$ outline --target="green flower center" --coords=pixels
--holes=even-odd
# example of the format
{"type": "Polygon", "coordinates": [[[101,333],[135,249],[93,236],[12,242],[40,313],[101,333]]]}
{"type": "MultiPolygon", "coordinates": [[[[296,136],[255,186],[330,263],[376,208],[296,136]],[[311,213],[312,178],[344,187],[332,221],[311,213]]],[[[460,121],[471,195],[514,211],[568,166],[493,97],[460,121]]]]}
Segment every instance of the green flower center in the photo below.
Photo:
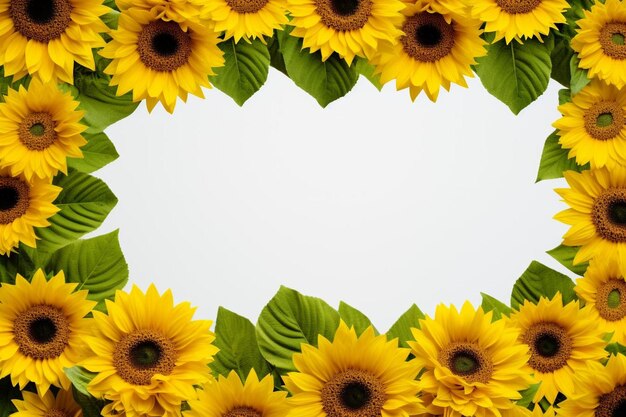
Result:
{"type": "Polygon", "coordinates": [[[617,289],[613,289],[608,295],[607,300],[607,304],[609,308],[614,309],[619,308],[621,304],[621,294],[619,290],[617,289]]]}
{"type": "Polygon", "coordinates": [[[611,126],[614,122],[613,114],[611,113],[603,113],[599,115],[598,116],[596,120],[596,125],[599,127],[606,127],[611,126]]]}
{"type": "Polygon", "coordinates": [[[340,394],[341,400],[346,407],[353,410],[362,408],[364,406],[369,402],[371,394],[370,390],[363,384],[358,382],[350,383],[343,387],[340,394]]]}
{"type": "Polygon", "coordinates": [[[57,333],[57,329],[54,323],[50,318],[46,317],[42,317],[31,322],[29,326],[29,333],[32,340],[36,342],[41,344],[48,343],[54,339],[57,333]]]}
{"type": "Polygon", "coordinates": [[[34,136],[35,136],[39,137],[44,135],[45,133],[45,126],[41,123],[34,123],[29,129],[30,133],[34,136]]]}
{"type": "Polygon", "coordinates": [[[158,364],[161,357],[161,349],[154,341],[144,341],[131,348],[130,353],[131,363],[138,368],[151,368],[158,364]]]}
{"type": "Polygon", "coordinates": [[[611,36],[611,40],[614,44],[622,46],[625,45],[625,36],[621,33],[613,33],[611,36]]]}
{"type": "Polygon", "coordinates": [[[352,369],[348,369],[331,377],[324,385],[321,391],[321,397],[322,407],[327,417],[353,417],[380,416],[386,399],[385,388],[381,381],[374,375],[364,370],[352,369]]]}
{"type": "Polygon", "coordinates": [[[455,354],[452,361],[452,369],[455,374],[463,375],[472,374],[478,370],[480,366],[478,359],[470,352],[461,351],[455,354]]]}

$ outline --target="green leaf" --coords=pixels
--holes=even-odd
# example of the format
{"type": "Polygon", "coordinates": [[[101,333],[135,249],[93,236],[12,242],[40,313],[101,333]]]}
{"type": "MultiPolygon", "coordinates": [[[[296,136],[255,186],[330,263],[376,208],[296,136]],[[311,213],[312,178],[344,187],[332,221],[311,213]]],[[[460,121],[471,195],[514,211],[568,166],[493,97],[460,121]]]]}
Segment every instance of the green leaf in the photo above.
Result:
{"type": "Polygon", "coordinates": [[[102,408],[106,405],[106,401],[97,399],[90,395],[86,395],[81,392],[73,385],[72,390],[74,399],[81,408],[83,412],[83,417],[100,417],[101,415],[102,408]]]}
{"type": "Polygon", "coordinates": [[[537,182],[548,179],[561,178],[563,177],[563,172],[570,170],[574,170],[580,172],[589,168],[588,164],[581,166],[576,163],[575,159],[568,159],[568,149],[563,149],[559,143],[558,131],[554,131],[546,140],[544,145],[536,181],[537,182]]]}
{"type": "Polygon", "coordinates": [[[559,105],[561,105],[571,101],[571,91],[568,89],[560,89],[558,93],[559,101],[559,105]]]}
{"type": "Polygon", "coordinates": [[[613,356],[617,356],[618,354],[625,355],[626,355],[626,346],[623,345],[617,342],[616,342],[608,344],[605,348],[605,349],[609,354],[613,356]]]}
{"type": "Polygon", "coordinates": [[[260,378],[272,372],[272,368],[262,356],[257,343],[255,328],[253,324],[247,319],[220,306],[217,316],[215,331],[216,336],[215,345],[220,349],[210,366],[216,373],[227,376],[231,370],[235,370],[242,381],[246,379],[251,369],[254,369],[260,378]]]}
{"type": "Polygon", "coordinates": [[[64,368],[64,372],[70,381],[77,391],[87,396],[91,395],[90,394],[87,387],[91,381],[98,374],[89,371],[79,366],[74,366],[69,368],[64,368]]]}
{"type": "Polygon", "coordinates": [[[302,295],[296,291],[282,286],[278,292],[262,310],[256,327],[256,331],[259,348],[265,359],[282,373],[295,370],[292,360],[293,353],[300,353],[302,343],[317,346],[319,335],[329,340],[333,340],[339,321],[339,313],[321,299],[302,295]]]}
{"type": "MultiPolygon", "coordinates": [[[[357,335],[362,334],[369,326],[373,326],[369,318],[361,312],[355,308],[342,301],[341,300],[338,311],[342,320],[349,326],[353,326],[355,328],[357,335]]],[[[378,334],[377,330],[374,328],[375,334],[378,334]]]]}
{"type": "Polygon", "coordinates": [[[58,175],[55,179],[55,184],[64,188],[53,204],[61,210],[49,219],[51,225],[45,228],[37,228],[37,235],[42,238],[37,244],[38,251],[48,253],[60,248],[76,240],[85,234],[95,230],[99,227],[116,204],[118,200],[108,187],[102,180],[81,172],[73,171],[68,176],[58,175]]]}
{"type": "Polygon", "coordinates": [[[383,86],[380,82],[380,75],[374,75],[375,67],[367,61],[367,59],[357,57],[353,62],[353,66],[356,72],[367,79],[374,87],[380,91],[382,90],[383,86]]]}
{"type": "Polygon", "coordinates": [[[578,94],[583,88],[589,84],[591,80],[588,77],[588,71],[583,69],[579,68],[579,59],[577,55],[573,55],[571,58],[570,63],[571,78],[570,82],[571,96],[578,94]]]}
{"type": "Polygon", "coordinates": [[[570,45],[570,38],[555,37],[555,45],[551,52],[551,59],[552,65],[551,74],[551,78],[555,80],[564,86],[569,88],[571,81],[571,74],[570,63],[574,53],[570,45]]]}
{"type": "Polygon", "coordinates": [[[513,288],[511,299],[511,307],[517,310],[527,300],[536,304],[542,296],[551,299],[555,296],[558,291],[562,294],[563,305],[577,299],[574,289],[575,284],[570,278],[534,260],[528,268],[516,282],[513,288]]]}
{"type": "Polygon", "coordinates": [[[0,379],[0,417],[7,417],[13,413],[17,411],[11,400],[14,399],[21,399],[21,392],[18,387],[14,387],[11,381],[10,376],[0,379]]]}
{"type": "Polygon", "coordinates": [[[267,79],[270,63],[270,54],[266,46],[258,39],[252,40],[250,43],[243,41],[236,43],[232,37],[231,39],[220,43],[219,46],[224,53],[225,62],[225,66],[215,69],[216,75],[211,78],[212,83],[221,91],[230,96],[238,105],[242,105],[255,93],[260,89],[267,79]]]}
{"type": "Polygon", "coordinates": [[[533,402],[533,400],[541,384],[542,383],[531,384],[528,389],[521,391],[522,398],[517,401],[517,405],[523,407],[529,407],[533,402]]]}
{"type": "Polygon", "coordinates": [[[280,51],[277,32],[275,29],[273,37],[268,40],[267,48],[270,54],[270,65],[279,71],[288,76],[283,57],[280,51]]]}
{"type": "Polygon", "coordinates": [[[573,260],[579,249],[579,247],[560,245],[546,252],[568,269],[576,274],[580,276],[584,275],[588,266],[588,262],[583,263],[575,265],[573,264],[573,260]]]}
{"type": "Polygon", "coordinates": [[[11,254],[11,256],[0,256],[0,283],[7,283],[14,284],[16,276],[18,273],[24,277],[31,277],[32,275],[39,266],[30,255],[29,250],[27,250],[23,243],[21,243],[16,253],[11,254]]]}
{"type": "Polygon", "coordinates": [[[290,28],[283,31],[278,32],[279,47],[282,54],[287,72],[296,85],[304,90],[316,99],[321,106],[325,107],[335,100],[347,94],[354,86],[358,79],[358,73],[336,54],[331,55],[326,61],[322,61],[321,55],[319,51],[312,54],[307,50],[302,49],[302,39],[290,36],[290,28]]]}
{"type": "Polygon", "coordinates": [[[108,137],[104,132],[82,134],[88,142],[81,148],[84,158],[68,158],[68,167],[84,172],[90,173],[99,169],[105,166],[119,157],[115,147],[108,137]]]}
{"type": "Polygon", "coordinates": [[[64,271],[66,281],[79,283],[77,290],[85,289],[89,290],[88,298],[99,303],[100,308],[104,308],[104,299],[113,299],[116,290],[123,288],[128,280],[129,273],[128,266],[120,247],[117,230],[110,233],[85,240],[78,240],[54,252],[48,262],[46,270],[55,272],[64,271]]]}
{"type": "Polygon", "coordinates": [[[484,86],[489,92],[508,106],[515,115],[539,97],[547,88],[551,73],[552,66],[549,47],[535,39],[525,40],[523,46],[514,41],[507,45],[503,40],[487,46],[488,55],[477,59],[479,64],[476,70],[484,86]]]}
{"type": "Polygon", "coordinates": [[[395,338],[399,338],[399,346],[404,347],[409,347],[407,342],[414,340],[411,330],[411,328],[420,328],[419,320],[425,318],[425,316],[419,308],[414,303],[391,327],[386,334],[388,339],[391,340],[395,338]]]}
{"type": "Polygon", "coordinates": [[[481,292],[482,300],[482,307],[485,312],[493,311],[493,321],[499,320],[503,315],[510,316],[511,308],[497,299],[486,294],[481,292]]]}

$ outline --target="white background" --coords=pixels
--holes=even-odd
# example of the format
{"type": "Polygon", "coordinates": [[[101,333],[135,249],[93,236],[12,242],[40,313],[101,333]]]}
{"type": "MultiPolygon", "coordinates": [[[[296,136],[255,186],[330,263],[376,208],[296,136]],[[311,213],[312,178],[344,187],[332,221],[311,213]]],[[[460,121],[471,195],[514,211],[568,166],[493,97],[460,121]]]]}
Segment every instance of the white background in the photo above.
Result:
{"type": "Polygon", "coordinates": [[[131,281],[144,289],[153,281],[161,291],[171,287],[177,301],[189,300],[198,307],[197,317],[214,319],[219,304],[255,321],[262,308],[282,284],[324,299],[335,307],[341,299],[367,313],[380,330],[386,330],[413,302],[430,315],[439,302],[461,304],[466,299],[479,304],[481,291],[508,301],[512,285],[534,258],[564,272],[545,252],[559,244],[566,227],[551,218],[565,206],[552,188],[563,186],[562,179],[534,184],[543,144],[558,116],[556,84],[516,118],[507,107],[488,94],[476,78],[467,90],[454,85],[450,94],[443,91],[435,105],[422,96],[412,104],[407,91],[396,92],[391,83],[380,93],[363,78],[351,93],[324,109],[283,75],[271,69],[268,83],[241,108],[218,90],[207,90],[207,100],[191,99],[186,105],[180,101],[172,117],[159,107],[149,116],[143,104],[133,115],[106,130],[122,157],[96,174],[106,181],[120,201],[99,233],[120,228],[121,244],[130,267],[131,281]]]}

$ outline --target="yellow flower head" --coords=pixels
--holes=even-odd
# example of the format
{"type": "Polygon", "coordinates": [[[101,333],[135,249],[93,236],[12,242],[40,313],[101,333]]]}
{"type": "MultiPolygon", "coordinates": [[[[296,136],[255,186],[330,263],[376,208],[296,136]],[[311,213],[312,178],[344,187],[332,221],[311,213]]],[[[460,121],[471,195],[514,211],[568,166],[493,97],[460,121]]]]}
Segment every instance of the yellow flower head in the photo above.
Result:
{"type": "Polygon", "coordinates": [[[0,167],[9,168],[12,175],[16,176],[22,174],[29,180],[33,178],[50,179],[60,171],[67,174],[67,157],[82,158],[83,154],[80,149],[87,141],[80,135],[87,127],[79,123],[84,113],[75,109],[80,104],[73,99],[70,93],[62,93],[55,84],[43,84],[37,80],[32,80],[27,90],[21,85],[18,91],[10,89],[4,103],[0,103],[0,167]]]}
{"type": "Polygon", "coordinates": [[[185,302],[174,306],[172,293],[168,290],[161,296],[152,284],[145,294],[135,285],[129,293],[116,291],[115,302],[106,300],[107,314],[95,311],[93,335],[85,339],[93,354],[80,365],[97,374],[88,386],[89,393],[109,401],[101,413],[105,416],[124,414],[128,417],[149,416],[172,417],[181,416],[181,403],[196,396],[194,386],[202,384],[210,379],[210,371],[207,365],[218,350],[212,343],[215,335],[209,330],[212,322],[204,320],[192,320],[195,309],[185,302]]]}
{"type": "Polygon", "coordinates": [[[10,175],[9,169],[0,169],[0,255],[9,255],[22,242],[31,247],[36,247],[36,238],[34,227],[46,227],[50,225],[47,219],[60,210],[53,203],[61,191],[61,188],[50,184],[48,181],[34,178],[29,182],[23,175],[17,176],[10,175]]]}
{"type": "Polygon", "coordinates": [[[566,149],[570,149],[568,157],[575,157],[578,164],[583,165],[590,163],[592,169],[605,167],[612,168],[618,165],[626,165],[626,91],[622,91],[601,81],[594,80],[571,99],[572,101],[559,106],[559,110],[564,116],[553,124],[559,131],[559,143],[566,149]]]}
{"type": "Polygon", "coordinates": [[[431,399],[429,409],[440,409],[445,416],[454,417],[468,416],[489,417],[517,414],[519,409],[514,402],[522,397],[518,392],[528,388],[533,381],[526,366],[528,358],[528,347],[518,341],[519,331],[507,325],[504,320],[492,321],[492,312],[484,313],[482,308],[474,309],[470,303],[466,302],[459,311],[453,306],[438,305],[434,319],[429,317],[420,321],[420,329],[412,329],[415,342],[409,342],[416,360],[424,369],[421,379],[423,390],[431,399]]]}
{"type": "Polygon", "coordinates": [[[567,396],[572,393],[576,385],[577,372],[586,368],[588,362],[598,360],[606,356],[605,343],[602,338],[605,333],[595,325],[594,317],[587,308],[581,309],[578,302],[571,302],[563,306],[561,294],[557,294],[551,301],[542,297],[537,305],[526,300],[523,306],[511,316],[511,323],[520,330],[520,341],[530,346],[531,355],[528,363],[534,374],[535,380],[542,382],[534,398],[534,402],[538,402],[545,396],[552,405],[560,392],[567,396]]]}
{"type": "Polygon", "coordinates": [[[569,171],[565,172],[564,176],[571,188],[559,189],[555,190],[571,208],[557,214],[554,218],[571,226],[563,237],[563,243],[568,246],[581,246],[573,260],[573,264],[578,264],[594,258],[600,259],[604,262],[616,262],[622,276],[626,276],[626,168],[617,166],[610,170],[606,168],[591,170],[586,170],[580,173],[569,171]]]}
{"type": "Polygon", "coordinates": [[[148,12],[156,19],[160,19],[166,21],[173,21],[179,23],[182,28],[186,31],[188,22],[192,22],[196,24],[211,24],[201,19],[202,11],[207,2],[200,0],[116,0],[116,5],[121,12],[124,12],[131,8],[144,10],[148,12]]]}
{"type": "Polygon", "coordinates": [[[71,391],[61,389],[55,396],[50,390],[42,396],[26,391],[22,391],[23,400],[12,400],[18,411],[14,413],[9,417],[82,417],[83,413],[81,407],[75,402],[71,391]]]}
{"type": "Polygon", "coordinates": [[[97,303],[86,299],[87,290],[74,291],[78,284],[65,282],[64,273],[60,272],[48,281],[42,270],[38,270],[30,283],[18,273],[15,285],[3,284],[0,288],[0,378],[10,375],[12,383],[23,389],[30,382],[35,383],[40,395],[45,395],[51,384],[69,391],[71,384],[63,369],[74,366],[84,357],[85,349],[83,340],[88,331],[90,320],[84,318],[97,303]]]}
{"type": "Polygon", "coordinates": [[[104,46],[105,42],[100,33],[107,32],[108,28],[100,18],[111,10],[102,4],[102,0],[0,0],[0,63],[3,67],[5,76],[13,75],[16,80],[28,74],[41,80],[45,83],[59,81],[73,83],[74,61],[94,71],[95,65],[92,49],[104,46]]]}
{"type": "Polygon", "coordinates": [[[409,354],[409,349],[398,348],[396,340],[388,341],[385,335],[376,336],[370,326],[358,338],[354,329],[341,322],[332,342],[320,335],[317,348],[309,345],[302,345],[302,353],[298,353],[293,356],[294,365],[299,372],[291,372],[283,379],[287,388],[293,395],[290,399],[292,407],[289,417],[356,417],[361,416],[410,417],[423,411],[418,397],[419,383],[416,379],[420,368],[414,361],[406,361],[409,354]]]}
{"type": "Polygon", "coordinates": [[[626,3],[620,0],[606,0],[605,2],[596,1],[590,11],[585,11],[585,17],[577,22],[579,27],[577,34],[571,41],[572,48],[577,52],[580,59],[579,68],[588,69],[588,77],[593,78],[598,78],[621,89],[626,85],[626,3]]]}
{"type": "Polygon", "coordinates": [[[236,372],[232,371],[227,377],[219,376],[218,381],[206,383],[202,390],[198,390],[198,399],[189,401],[190,410],[183,414],[189,417],[286,417],[290,408],[286,398],[287,393],[283,391],[274,392],[274,383],[272,375],[268,375],[259,381],[256,373],[253,368],[243,384],[236,372]]]}

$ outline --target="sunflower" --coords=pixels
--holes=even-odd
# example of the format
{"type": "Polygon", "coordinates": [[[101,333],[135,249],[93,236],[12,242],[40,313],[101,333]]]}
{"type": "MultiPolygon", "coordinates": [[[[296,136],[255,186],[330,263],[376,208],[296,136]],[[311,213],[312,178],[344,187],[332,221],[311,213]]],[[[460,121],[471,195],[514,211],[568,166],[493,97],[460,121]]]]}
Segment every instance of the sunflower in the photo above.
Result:
{"type": "Polygon", "coordinates": [[[4,75],[18,79],[28,74],[40,79],[45,83],[59,80],[73,84],[74,61],[94,71],[95,67],[92,49],[104,46],[106,41],[99,34],[109,30],[100,17],[111,10],[102,4],[102,0],[0,0],[0,63],[4,68],[4,75]]]}
{"type": "Polygon", "coordinates": [[[601,258],[603,262],[617,262],[618,268],[622,276],[626,276],[626,168],[617,166],[613,169],[609,170],[605,168],[593,170],[586,170],[580,173],[569,171],[565,172],[564,176],[571,188],[555,190],[570,207],[558,214],[553,218],[572,226],[563,237],[563,244],[569,246],[581,246],[573,260],[573,264],[578,264],[594,258],[601,258]]]}
{"type": "Polygon", "coordinates": [[[14,413],[9,417],[83,417],[82,408],[74,401],[71,391],[63,390],[59,390],[56,396],[50,391],[41,397],[39,395],[26,391],[22,391],[23,400],[14,400],[12,401],[18,411],[14,413]]]}
{"type": "Polygon", "coordinates": [[[184,416],[195,417],[285,417],[290,408],[286,398],[287,393],[283,391],[274,392],[274,384],[273,377],[268,375],[260,381],[252,368],[244,384],[234,370],[227,377],[219,376],[218,381],[206,384],[203,389],[198,391],[198,400],[189,400],[190,411],[185,412],[184,416]]]}
{"type": "Polygon", "coordinates": [[[579,297],[585,301],[585,307],[594,313],[593,321],[598,328],[607,333],[613,333],[613,340],[626,345],[626,299],[626,282],[620,273],[616,262],[591,261],[583,278],[578,279],[575,290],[579,297]]]}
{"type": "Polygon", "coordinates": [[[514,402],[522,397],[518,392],[528,388],[533,381],[526,366],[528,358],[528,347],[518,341],[519,331],[506,325],[504,320],[492,321],[492,312],[484,313],[483,308],[474,309],[470,303],[466,302],[459,312],[454,306],[448,307],[441,305],[437,307],[434,319],[428,317],[424,320],[420,320],[421,328],[412,330],[415,341],[409,343],[416,360],[424,369],[421,380],[424,392],[432,397],[432,402],[426,406],[438,408],[448,417],[472,416],[485,417],[516,414],[520,411],[514,402]]]}
{"type": "Polygon", "coordinates": [[[287,7],[292,18],[290,25],[294,27],[290,35],[303,38],[303,48],[310,48],[311,53],[320,50],[323,62],[330,57],[333,52],[337,53],[350,65],[356,56],[371,58],[384,43],[395,44],[402,33],[398,28],[402,20],[401,10],[405,7],[402,0],[287,0],[287,7]]]}
{"type": "Polygon", "coordinates": [[[29,182],[24,176],[12,176],[8,169],[0,169],[0,255],[10,254],[21,242],[31,247],[36,247],[36,235],[33,227],[46,227],[50,225],[47,219],[60,210],[52,204],[60,192],[62,188],[49,184],[47,181],[35,178],[29,182]]]}
{"type": "Polygon", "coordinates": [[[203,8],[206,6],[202,0],[116,0],[115,3],[119,10],[123,12],[131,8],[137,8],[150,12],[155,19],[178,22],[185,31],[187,30],[187,22],[201,23],[205,23],[201,18],[203,8]]]}
{"type": "Polygon", "coordinates": [[[379,54],[371,59],[376,68],[375,72],[380,75],[381,84],[395,79],[397,90],[409,88],[411,99],[415,100],[423,90],[432,101],[436,101],[441,87],[449,91],[451,82],[466,87],[465,76],[473,77],[472,65],[476,64],[475,58],[486,55],[485,42],[481,38],[480,22],[468,19],[460,15],[450,13],[441,7],[432,8],[438,4],[431,1],[419,1],[403,10],[404,20],[401,27],[405,34],[395,45],[382,48],[379,54]]]}
{"type": "Polygon", "coordinates": [[[570,7],[567,0],[472,0],[471,4],[470,13],[472,17],[485,22],[485,32],[495,32],[494,43],[504,38],[507,44],[514,40],[521,42],[525,39],[536,37],[540,40],[542,35],[548,35],[551,28],[557,29],[556,24],[567,22],[564,13],[570,7]]]}
{"type": "Polygon", "coordinates": [[[570,149],[568,156],[576,158],[576,162],[580,165],[590,164],[592,169],[605,167],[612,168],[616,165],[626,165],[626,92],[594,79],[590,84],[572,98],[571,102],[566,103],[558,107],[563,116],[552,125],[559,129],[560,143],[564,149],[570,149]]]}
{"type": "Polygon", "coordinates": [[[595,325],[594,317],[586,307],[581,309],[577,301],[563,305],[561,294],[557,293],[550,301],[542,296],[538,303],[534,304],[527,300],[511,317],[511,324],[521,330],[520,341],[530,346],[531,355],[528,364],[533,369],[535,380],[542,382],[534,397],[534,402],[539,402],[544,396],[553,405],[559,391],[567,396],[571,394],[576,384],[576,373],[585,369],[588,362],[598,360],[606,356],[605,343],[602,338],[605,333],[595,325]]]}
{"type": "Polygon", "coordinates": [[[212,343],[214,335],[209,329],[212,322],[204,320],[192,320],[195,309],[185,302],[174,307],[172,293],[168,290],[161,296],[152,284],[145,294],[135,285],[129,293],[116,291],[115,302],[106,300],[108,315],[94,311],[94,333],[85,341],[94,354],[81,363],[85,368],[97,374],[88,386],[89,392],[96,397],[110,400],[101,412],[105,416],[123,414],[129,417],[138,416],[181,416],[181,402],[196,396],[194,386],[210,380],[210,371],[207,365],[218,350],[212,343]]]}
{"type": "Polygon", "coordinates": [[[225,41],[233,37],[236,43],[241,39],[259,38],[264,42],[264,36],[272,36],[275,29],[282,30],[282,25],[287,24],[289,20],[286,15],[286,0],[214,0],[206,4],[204,11],[215,24],[214,30],[218,32],[225,32],[224,37],[225,41]]]}
{"type": "Polygon", "coordinates": [[[87,127],[79,123],[84,113],[75,109],[80,104],[73,99],[69,92],[64,94],[53,84],[43,84],[37,80],[32,80],[27,91],[22,85],[18,91],[10,89],[4,103],[0,103],[0,163],[0,167],[9,168],[12,175],[16,176],[22,174],[29,180],[35,177],[50,179],[60,171],[67,174],[66,157],[83,158],[80,147],[87,143],[81,134],[87,127]]]}
{"type": "Polygon", "coordinates": [[[310,345],[302,345],[302,352],[293,355],[293,362],[298,372],[291,372],[283,379],[287,388],[293,395],[290,399],[292,407],[290,417],[354,417],[365,416],[406,417],[417,414],[423,411],[417,394],[420,387],[416,378],[420,369],[415,361],[406,361],[409,354],[409,349],[398,348],[396,339],[388,341],[385,335],[376,336],[371,326],[358,337],[354,330],[341,321],[332,342],[320,335],[317,348],[310,345]]]}
{"type": "Polygon", "coordinates": [[[577,52],[580,59],[579,68],[588,69],[588,77],[593,78],[598,78],[621,89],[626,83],[626,4],[620,0],[607,0],[603,2],[596,1],[590,11],[585,11],[585,17],[577,21],[579,28],[576,35],[571,42],[572,49],[577,52]]]}
{"type": "Polygon", "coordinates": [[[83,337],[87,334],[90,320],[84,318],[97,303],[86,299],[87,290],[73,292],[78,284],[65,282],[64,273],[60,272],[48,281],[42,270],[37,270],[30,283],[18,273],[15,285],[4,283],[0,288],[0,378],[10,375],[13,385],[18,385],[22,391],[29,382],[35,383],[40,395],[44,395],[52,385],[68,390],[72,385],[62,369],[76,365],[84,353],[83,337]]]}
{"type": "Polygon", "coordinates": [[[117,86],[117,94],[122,95],[132,90],[134,102],[145,98],[150,112],[159,100],[169,113],[173,112],[176,102],[177,96],[186,101],[188,92],[203,98],[202,86],[211,88],[208,75],[214,75],[213,68],[224,65],[223,53],[217,46],[219,40],[217,35],[212,29],[189,21],[184,25],[172,20],[168,21],[156,17],[149,11],[138,8],[131,8],[120,13],[118,29],[110,34],[113,39],[100,51],[100,55],[113,60],[103,72],[112,75],[111,85],[117,86]]]}
{"type": "Polygon", "coordinates": [[[605,366],[597,362],[589,362],[587,371],[581,373],[580,383],[575,393],[560,403],[557,409],[557,416],[568,417],[574,416],[579,417],[620,417],[626,415],[626,356],[620,354],[616,356],[611,356],[605,366]]]}

